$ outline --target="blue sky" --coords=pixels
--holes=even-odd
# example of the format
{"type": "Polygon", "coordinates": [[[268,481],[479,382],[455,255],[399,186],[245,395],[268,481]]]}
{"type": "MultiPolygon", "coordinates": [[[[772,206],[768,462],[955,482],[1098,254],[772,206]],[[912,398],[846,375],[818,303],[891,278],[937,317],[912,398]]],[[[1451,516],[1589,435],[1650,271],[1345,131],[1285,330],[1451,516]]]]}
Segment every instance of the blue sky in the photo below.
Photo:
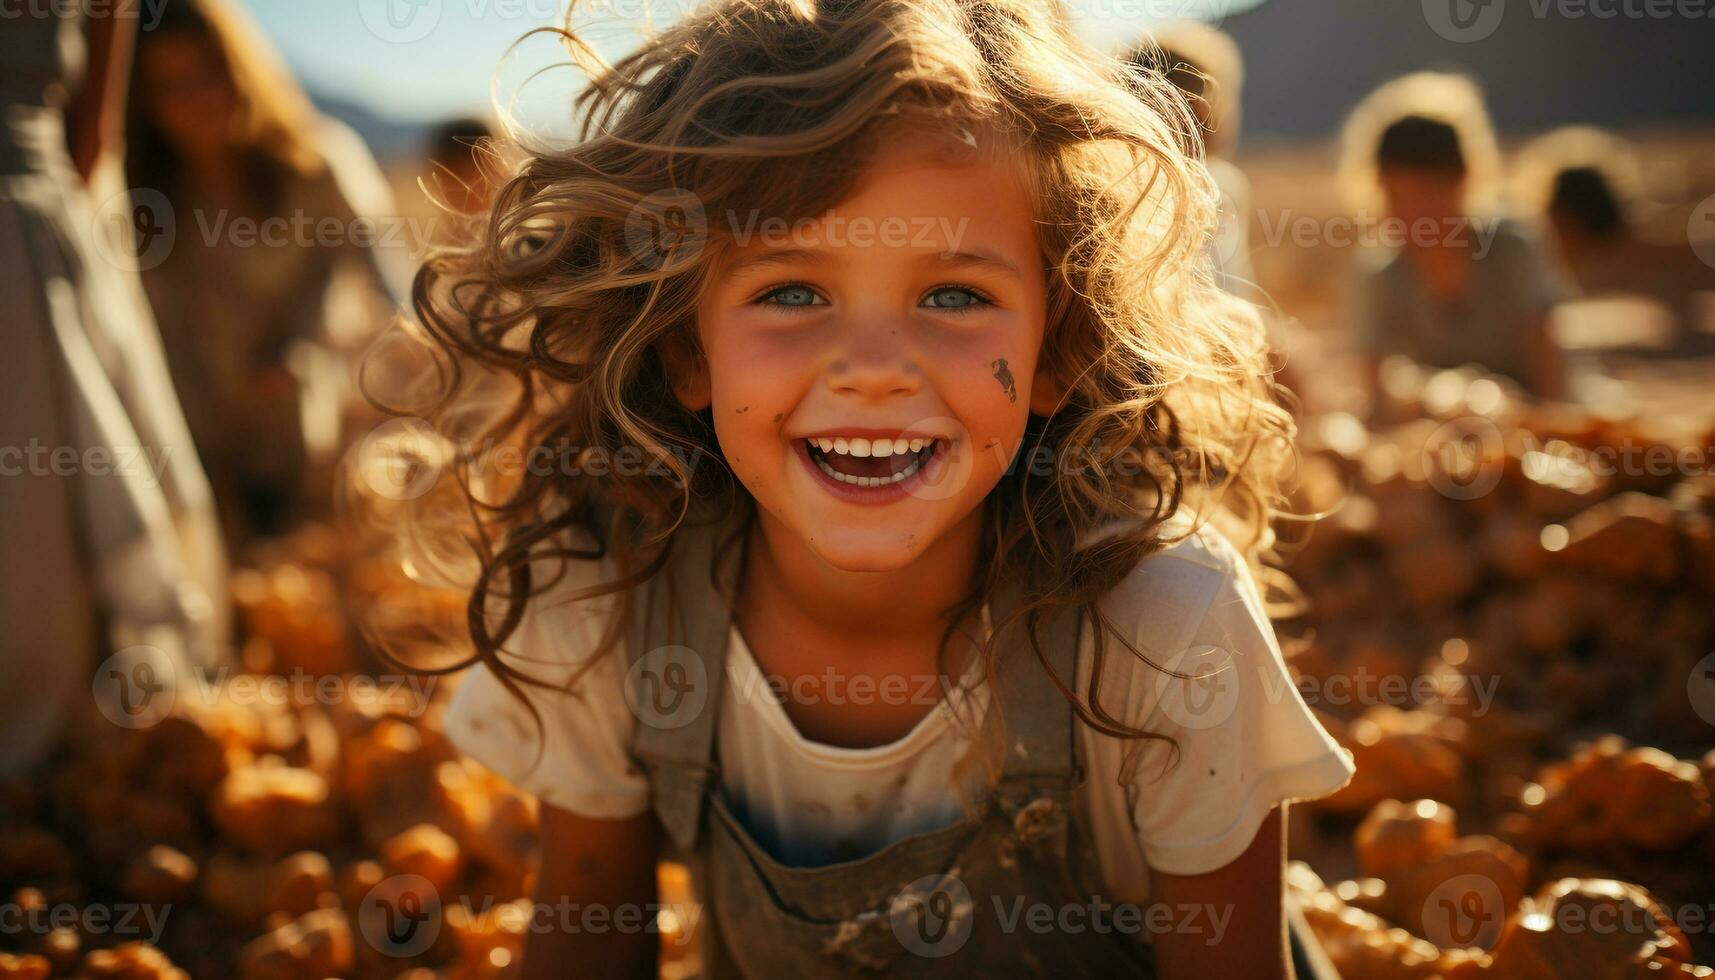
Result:
{"type": "MultiPolygon", "coordinates": [[[[562,0],[239,0],[250,9],[294,69],[312,90],[358,103],[379,114],[419,121],[487,109],[490,85],[509,47],[530,29],[557,23],[562,0]]],[[[1253,5],[1262,0],[1070,0],[1081,30],[1094,41],[1111,45],[1140,31],[1150,20],[1215,14],[1253,5]]],[[[663,23],[695,0],[598,0],[579,4],[595,21],[587,37],[609,58],[637,45],[646,16],[663,23]]],[[[541,37],[518,48],[498,77],[502,92],[515,92],[532,70],[564,61],[563,52],[541,37]]],[[[558,98],[573,84],[571,72],[560,72],[531,83],[527,105],[564,105],[558,98]]]]}

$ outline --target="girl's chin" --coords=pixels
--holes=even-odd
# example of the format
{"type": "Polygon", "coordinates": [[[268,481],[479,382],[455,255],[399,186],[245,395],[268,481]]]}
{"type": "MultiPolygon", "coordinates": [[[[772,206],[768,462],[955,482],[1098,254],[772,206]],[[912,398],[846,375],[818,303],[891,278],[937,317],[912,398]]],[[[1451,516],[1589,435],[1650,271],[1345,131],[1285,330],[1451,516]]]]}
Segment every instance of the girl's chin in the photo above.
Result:
{"type": "Polygon", "coordinates": [[[802,548],[830,567],[841,571],[883,573],[904,569],[919,560],[940,534],[919,521],[878,526],[873,522],[855,523],[802,512],[772,513],[766,507],[762,509],[765,521],[771,517],[785,526],[777,528],[795,542],[793,548],[802,548]]]}
{"type": "Polygon", "coordinates": [[[882,532],[870,530],[847,533],[824,534],[811,541],[810,545],[820,557],[832,567],[847,572],[885,573],[908,567],[921,556],[923,548],[916,535],[908,532],[882,532]]]}

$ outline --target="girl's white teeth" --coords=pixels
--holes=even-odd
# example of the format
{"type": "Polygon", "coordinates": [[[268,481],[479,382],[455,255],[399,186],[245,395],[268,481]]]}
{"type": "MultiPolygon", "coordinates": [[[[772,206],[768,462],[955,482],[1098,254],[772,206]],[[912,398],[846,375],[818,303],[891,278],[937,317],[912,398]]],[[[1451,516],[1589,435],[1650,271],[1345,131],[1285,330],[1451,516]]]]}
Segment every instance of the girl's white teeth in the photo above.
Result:
{"type": "Polygon", "coordinates": [[[824,459],[814,459],[816,465],[827,475],[839,481],[861,487],[878,487],[898,482],[912,475],[922,464],[922,458],[912,460],[904,469],[887,477],[873,477],[855,476],[835,470],[824,459]]]}
{"type": "Polygon", "coordinates": [[[833,438],[813,437],[809,441],[825,453],[835,453],[857,457],[884,457],[919,452],[926,446],[931,444],[932,440],[923,438],[903,439],[873,439],[837,437],[833,438]]]}
{"type": "MultiPolygon", "coordinates": [[[[858,457],[885,457],[910,453],[917,454],[933,445],[934,440],[929,438],[874,439],[835,437],[811,437],[808,441],[824,454],[837,454],[858,457]]],[[[876,487],[898,482],[910,476],[920,468],[927,454],[920,455],[899,472],[877,477],[851,475],[835,469],[824,459],[812,455],[812,459],[821,470],[835,480],[861,487],[876,487]]]]}

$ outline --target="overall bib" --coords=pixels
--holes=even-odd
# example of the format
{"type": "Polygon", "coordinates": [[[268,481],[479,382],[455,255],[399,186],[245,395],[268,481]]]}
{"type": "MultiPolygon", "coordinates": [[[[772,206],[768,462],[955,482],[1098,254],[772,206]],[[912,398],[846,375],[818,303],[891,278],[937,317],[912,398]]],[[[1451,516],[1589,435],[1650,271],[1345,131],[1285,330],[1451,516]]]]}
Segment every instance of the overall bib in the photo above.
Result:
{"type": "MultiPolygon", "coordinates": [[[[727,548],[714,569],[717,536],[713,528],[682,529],[666,568],[637,593],[627,639],[627,693],[640,718],[632,750],[649,770],[655,810],[679,859],[687,863],[704,915],[700,918],[706,976],[762,978],[913,976],[1154,976],[1152,953],[1135,928],[1099,928],[1084,915],[1071,919],[1082,927],[1062,928],[1062,909],[1089,909],[1101,876],[1091,844],[1070,819],[1072,792],[1083,777],[1074,746],[1074,711],[1043,671],[1021,623],[1008,626],[997,647],[995,684],[1006,727],[1006,756],[998,782],[976,817],[896,841],[865,858],[818,867],[785,867],[766,853],[720,798],[715,741],[741,547],[727,548]],[[656,696],[670,687],[673,701],[656,696]]],[[[1051,668],[1069,685],[1073,682],[1078,632],[1077,615],[1056,613],[1038,626],[1042,650],[1051,668]]],[[[993,621],[1000,622],[1019,601],[1017,590],[1003,590],[995,599],[993,621]]]]}

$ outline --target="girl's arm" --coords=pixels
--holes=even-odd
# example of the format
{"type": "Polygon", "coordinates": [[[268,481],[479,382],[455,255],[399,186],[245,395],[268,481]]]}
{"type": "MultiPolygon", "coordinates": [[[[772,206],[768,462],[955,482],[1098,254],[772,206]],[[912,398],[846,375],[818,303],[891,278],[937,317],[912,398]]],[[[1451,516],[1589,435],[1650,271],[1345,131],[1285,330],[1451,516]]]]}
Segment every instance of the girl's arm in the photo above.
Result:
{"type": "Polygon", "coordinates": [[[658,931],[642,928],[616,929],[612,923],[649,923],[657,901],[657,866],[662,831],[652,811],[627,820],[589,819],[543,803],[540,824],[543,852],[534,908],[524,949],[523,976],[527,980],[564,980],[569,977],[654,979],[657,975],[658,931]]]}
{"type": "Polygon", "coordinates": [[[1150,871],[1152,901],[1172,911],[1170,928],[1153,936],[1160,980],[1202,980],[1209,977],[1243,977],[1258,980],[1287,980],[1292,977],[1282,898],[1285,856],[1285,803],[1278,805],[1262,823],[1248,848],[1230,863],[1210,873],[1182,876],[1150,871]]]}

